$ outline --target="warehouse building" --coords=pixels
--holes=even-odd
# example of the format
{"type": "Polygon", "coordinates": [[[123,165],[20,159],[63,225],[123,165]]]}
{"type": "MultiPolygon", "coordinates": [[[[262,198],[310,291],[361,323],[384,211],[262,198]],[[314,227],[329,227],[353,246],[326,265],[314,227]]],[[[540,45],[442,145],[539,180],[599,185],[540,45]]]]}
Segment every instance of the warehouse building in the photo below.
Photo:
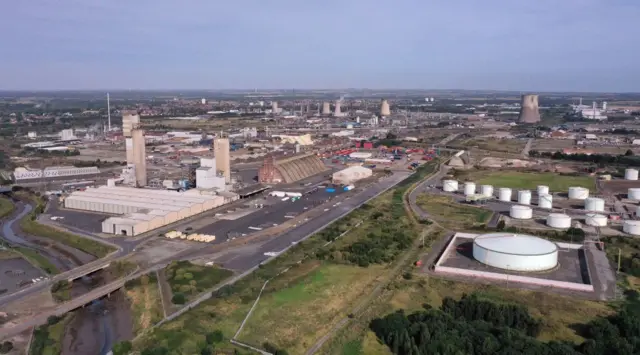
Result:
{"type": "Polygon", "coordinates": [[[43,179],[66,177],[70,177],[95,174],[101,173],[97,167],[85,167],[63,166],[58,166],[56,167],[48,167],[44,169],[28,169],[23,167],[19,167],[15,169],[13,174],[16,181],[22,181],[32,179],[36,179],[45,178],[43,179]]]}
{"type": "Polygon", "coordinates": [[[373,173],[371,169],[360,166],[352,166],[345,169],[339,171],[333,174],[332,177],[333,182],[337,184],[350,185],[354,183],[359,180],[365,179],[371,177],[373,173]]]}
{"type": "Polygon", "coordinates": [[[320,159],[314,154],[303,154],[281,159],[277,159],[273,156],[267,157],[258,172],[259,183],[292,183],[326,171],[328,169],[320,159]]]}
{"type": "Polygon", "coordinates": [[[121,215],[116,217],[111,217],[102,222],[102,229],[103,233],[133,236],[161,227],[215,208],[237,199],[237,195],[220,196],[196,189],[183,192],[178,192],[163,190],[139,189],[127,187],[107,186],[102,186],[95,188],[89,188],[84,191],[75,191],[63,201],[66,208],[88,211],[121,215]]]}

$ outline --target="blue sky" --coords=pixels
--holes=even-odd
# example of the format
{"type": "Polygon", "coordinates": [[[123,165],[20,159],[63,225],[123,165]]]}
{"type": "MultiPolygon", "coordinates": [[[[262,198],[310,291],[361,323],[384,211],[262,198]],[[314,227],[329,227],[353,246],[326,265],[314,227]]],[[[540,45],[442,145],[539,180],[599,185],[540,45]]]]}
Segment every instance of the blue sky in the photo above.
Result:
{"type": "Polygon", "coordinates": [[[380,88],[481,89],[561,91],[640,91],[640,0],[322,0],[181,0],[22,0],[4,2],[0,8],[0,89],[190,89],[271,88],[380,88]]]}

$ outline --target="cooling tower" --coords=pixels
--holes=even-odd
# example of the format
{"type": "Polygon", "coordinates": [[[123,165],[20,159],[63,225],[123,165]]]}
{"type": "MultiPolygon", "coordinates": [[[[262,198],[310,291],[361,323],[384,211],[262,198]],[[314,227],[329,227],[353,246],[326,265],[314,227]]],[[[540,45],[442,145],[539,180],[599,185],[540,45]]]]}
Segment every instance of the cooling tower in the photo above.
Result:
{"type": "Polygon", "coordinates": [[[327,115],[331,114],[330,105],[330,103],[328,102],[324,102],[322,108],[322,113],[323,115],[327,115]]]}
{"type": "Polygon", "coordinates": [[[391,115],[390,111],[390,107],[388,101],[383,99],[381,103],[380,114],[382,116],[389,116],[391,115]]]}
{"type": "Polygon", "coordinates": [[[540,117],[538,103],[538,95],[522,95],[521,101],[521,105],[519,117],[519,122],[526,123],[533,123],[540,122],[540,117]]]}
{"type": "Polygon", "coordinates": [[[146,167],[146,163],[145,140],[144,131],[140,129],[133,129],[131,132],[132,138],[133,162],[134,160],[135,169],[136,187],[143,187],[147,185],[146,167]]]}
{"type": "Polygon", "coordinates": [[[340,100],[336,100],[334,114],[334,116],[340,116],[341,114],[341,102],[340,100]]]}
{"type": "Polygon", "coordinates": [[[277,101],[272,101],[272,113],[274,114],[278,113],[278,105],[277,101]]]}
{"type": "Polygon", "coordinates": [[[217,164],[217,170],[222,172],[225,178],[225,183],[230,183],[231,180],[230,175],[230,148],[229,139],[225,138],[218,138],[214,140],[214,152],[217,164]]]}

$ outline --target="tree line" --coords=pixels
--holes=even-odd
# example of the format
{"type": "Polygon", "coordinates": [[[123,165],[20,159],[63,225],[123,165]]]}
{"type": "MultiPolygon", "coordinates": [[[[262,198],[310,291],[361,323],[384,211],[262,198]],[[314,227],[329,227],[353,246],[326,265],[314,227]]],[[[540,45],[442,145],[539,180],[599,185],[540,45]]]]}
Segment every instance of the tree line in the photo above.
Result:
{"type": "Polygon", "coordinates": [[[633,166],[640,166],[640,157],[634,156],[632,151],[628,150],[624,155],[596,154],[565,154],[559,151],[553,153],[549,152],[540,152],[536,150],[529,151],[529,156],[535,158],[547,158],[557,160],[567,160],[583,162],[589,162],[602,165],[607,164],[617,164],[633,166]]]}
{"type": "Polygon", "coordinates": [[[407,315],[401,310],[370,322],[370,328],[383,343],[387,345],[394,354],[413,355],[514,355],[518,354],[545,355],[628,355],[640,353],[640,319],[637,307],[629,305],[616,314],[606,318],[599,318],[581,327],[580,333],[586,340],[580,344],[559,341],[543,342],[534,338],[540,333],[540,321],[532,318],[525,307],[516,305],[500,304],[481,299],[475,295],[464,296],[458,301],[446,297],[440,309],[429,308],[407,315]]]}

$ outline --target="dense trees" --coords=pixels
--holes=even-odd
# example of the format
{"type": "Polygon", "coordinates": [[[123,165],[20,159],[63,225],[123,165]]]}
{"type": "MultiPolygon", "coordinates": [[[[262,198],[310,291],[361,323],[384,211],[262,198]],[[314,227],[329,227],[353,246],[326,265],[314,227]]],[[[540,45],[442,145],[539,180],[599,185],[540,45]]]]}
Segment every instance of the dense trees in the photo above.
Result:
{"type": "Polygon", "coordinates": [[[530,316],[525,308],[521,306],[495,303],[480,299],[475,296],[464,296],[459,302],[446,297],[440,310],[430,309],[407,315],[401,310],[370,322],[370,328],[391,350],[394,354],[421,355],[431,354],[448,355],[466,354],[473,355],[511,354],[554,355],[631,355],[640,353],[640,318],[637,310],[627,307],[617,314],[608,318],[600,318],[584,326],[583,336],[588,340],[577,346],[569,343],[559,342],[544,343],[534,338],[540,332],[540,322],[530,316]]]}
{"type": "Polygon", "coordinates": [[[548,158],[556,160],[568,160],[584,162],[590,162],[603,165],[606,164],[618,164],[634,166],[640,166],[640,157],[633,155],[588,154],[565,154],[559,151],[553,153],[549,152],[540,152],[532,149],[529,153],[529,157],[537,157],[548,158]]]}

